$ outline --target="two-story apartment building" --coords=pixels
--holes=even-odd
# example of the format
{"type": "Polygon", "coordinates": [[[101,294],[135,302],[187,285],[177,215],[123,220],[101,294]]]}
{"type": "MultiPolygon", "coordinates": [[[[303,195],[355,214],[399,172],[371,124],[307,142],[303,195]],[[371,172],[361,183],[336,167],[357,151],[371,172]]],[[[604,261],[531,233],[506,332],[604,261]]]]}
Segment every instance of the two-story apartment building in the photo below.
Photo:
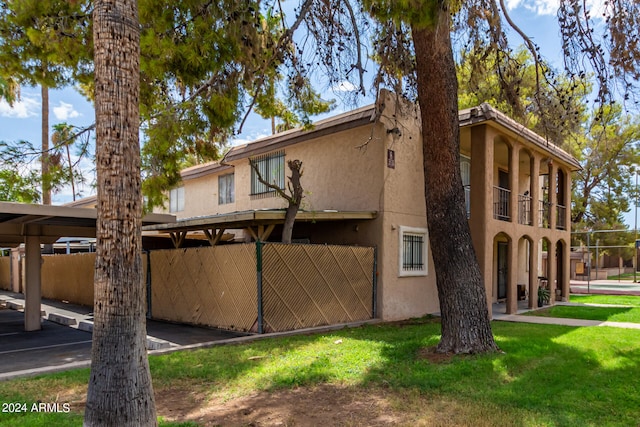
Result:
{"type": "MultiPolygon", "coordinates": [[[[182,186],[172,190],[166,210],[178,216],[178,224],[154,228],[171,233],[176,247],[192,234],[204,234],[212,244],[252,240],[279,240],[286,202],[260,182],[249,161],[254,162],[262,176],[284,188],[287,180],[286,159],[302,160],[305,197],[294,228],[293,240],[312,243],[369,245],[377,247],[377,316],[386,319],[401,319],[439,311],[435,274],[428,237],[422,164],[422,143],[419,112],[414,104],[398,99],[391,93],[382,92],[378,103],[317,122],[311,130],[291,130],[231,148],[221,161],[194,166],[182,171],[182,186]]],[[[571,172],[580,167],[574,158],[484,103],[480,107],[460,112],[461,138],[461,164],[473,241],[485,280],[489,302],[505,301],[508,312],[516,310],[519,286],[533,296],[541,279],[559,288],[563,297],[568,296],[569,274],[569,217],[571,172]],[[551,254],[547,271],[542,271],[544,250],[551,254]]]]}

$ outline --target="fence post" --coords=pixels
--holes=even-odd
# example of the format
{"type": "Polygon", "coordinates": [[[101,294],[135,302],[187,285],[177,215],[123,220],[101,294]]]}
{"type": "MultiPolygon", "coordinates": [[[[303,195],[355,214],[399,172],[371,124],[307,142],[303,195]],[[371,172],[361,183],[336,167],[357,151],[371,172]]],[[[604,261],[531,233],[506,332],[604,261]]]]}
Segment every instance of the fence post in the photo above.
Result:
{"type": "Polygon", "coordinates": [[[263,321],[262,280],[262,242],[258,239],[256,242],[256,256],[257,278],[257,299],[258,333],[263,335],[263,321]]]}
{"type": "Polygon", "coordinates": [[[377,315],[377,247],[373,247],[373,277],[372,284],[373,282],[372,297],[372,318],[376,319],[377,315]]]}

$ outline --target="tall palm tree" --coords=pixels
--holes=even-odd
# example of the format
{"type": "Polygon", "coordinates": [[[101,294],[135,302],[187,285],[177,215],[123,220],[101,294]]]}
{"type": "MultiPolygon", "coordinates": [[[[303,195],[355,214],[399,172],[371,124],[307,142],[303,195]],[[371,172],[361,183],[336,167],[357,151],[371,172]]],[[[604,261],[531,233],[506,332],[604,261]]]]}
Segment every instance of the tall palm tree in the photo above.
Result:
{"type": "Polygon", "coordinates": [[[139,52],[140,35],[137,0],[95,0],[93,14],[95,55],[96,159],[98,189],[97,196],[98,206],[93,341],[91,370],[84,423],[89,426],[143,426],[156,425],[155,404],[146,350],[145,292],[141,259],[141,222],[142,210],[139,134],[139,52]]]}

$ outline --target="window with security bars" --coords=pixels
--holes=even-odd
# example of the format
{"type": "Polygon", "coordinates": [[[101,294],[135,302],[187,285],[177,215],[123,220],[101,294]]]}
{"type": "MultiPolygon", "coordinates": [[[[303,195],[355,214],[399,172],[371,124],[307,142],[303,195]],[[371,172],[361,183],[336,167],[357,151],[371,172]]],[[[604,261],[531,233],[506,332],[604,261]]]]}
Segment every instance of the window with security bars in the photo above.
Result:
{"type": "Polygon", "coordinates": [[[251,168],[251,196],[262,195],[275,194],[275,191],[261,181],[258,176],[260,175],[263,180],[284,190],[285,182],[285,171],[284,162],[285,154],[283,150],[276,152],[254,157],[249,160],[255,166],[251,168]],[[259,174],[256,172],[256,168],[259,174]]]}
{"type": "Polygon", "coordinates": [[[399,272],[399,276],[423,276],[427,275],[427,230],[423,228],[417,228],[400,226],[400,235],[399,272]]]}
{"type": "Polygon", "coordinates": [[[222,175],[218,177],[218,205],[233,203],[235,201],[234,186],[234,173],[222,175]]]}

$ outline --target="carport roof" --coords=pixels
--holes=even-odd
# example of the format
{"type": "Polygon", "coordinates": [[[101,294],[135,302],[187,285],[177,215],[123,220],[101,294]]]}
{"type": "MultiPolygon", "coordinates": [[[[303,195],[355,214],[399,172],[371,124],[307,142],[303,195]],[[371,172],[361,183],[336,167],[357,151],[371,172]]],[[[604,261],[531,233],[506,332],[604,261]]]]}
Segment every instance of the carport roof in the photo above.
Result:
{"type": "MultiPolygon", "coordinates": [[[[284,223],[285,210],[251,210],[185,219],[172,223],[149,225],[142,228],[146,231],[171,232],[179,232],[199,230],[211,228],[238,229],[253,226],[284,223]]],[[[321,211],[298,211],[295,221],[330,221],[375,219],[378,213],[374,211],[347,211],[323,210],[321,211]]]]}
{"type": "MultiPolygon", "coordinates": [[[[96,237],[96,226],[97,210],[92,208],[80,208],[76,207],[0,202],[0,246],[9,247],[16,246],[24,242],[26,236],[39,236],[42,243],[52,243],[61,237],[96,237]]],[[[175,222],[175,216],[164,214],[148,214],[143,219],[143,225],[170,223],[175,222]]]]}

